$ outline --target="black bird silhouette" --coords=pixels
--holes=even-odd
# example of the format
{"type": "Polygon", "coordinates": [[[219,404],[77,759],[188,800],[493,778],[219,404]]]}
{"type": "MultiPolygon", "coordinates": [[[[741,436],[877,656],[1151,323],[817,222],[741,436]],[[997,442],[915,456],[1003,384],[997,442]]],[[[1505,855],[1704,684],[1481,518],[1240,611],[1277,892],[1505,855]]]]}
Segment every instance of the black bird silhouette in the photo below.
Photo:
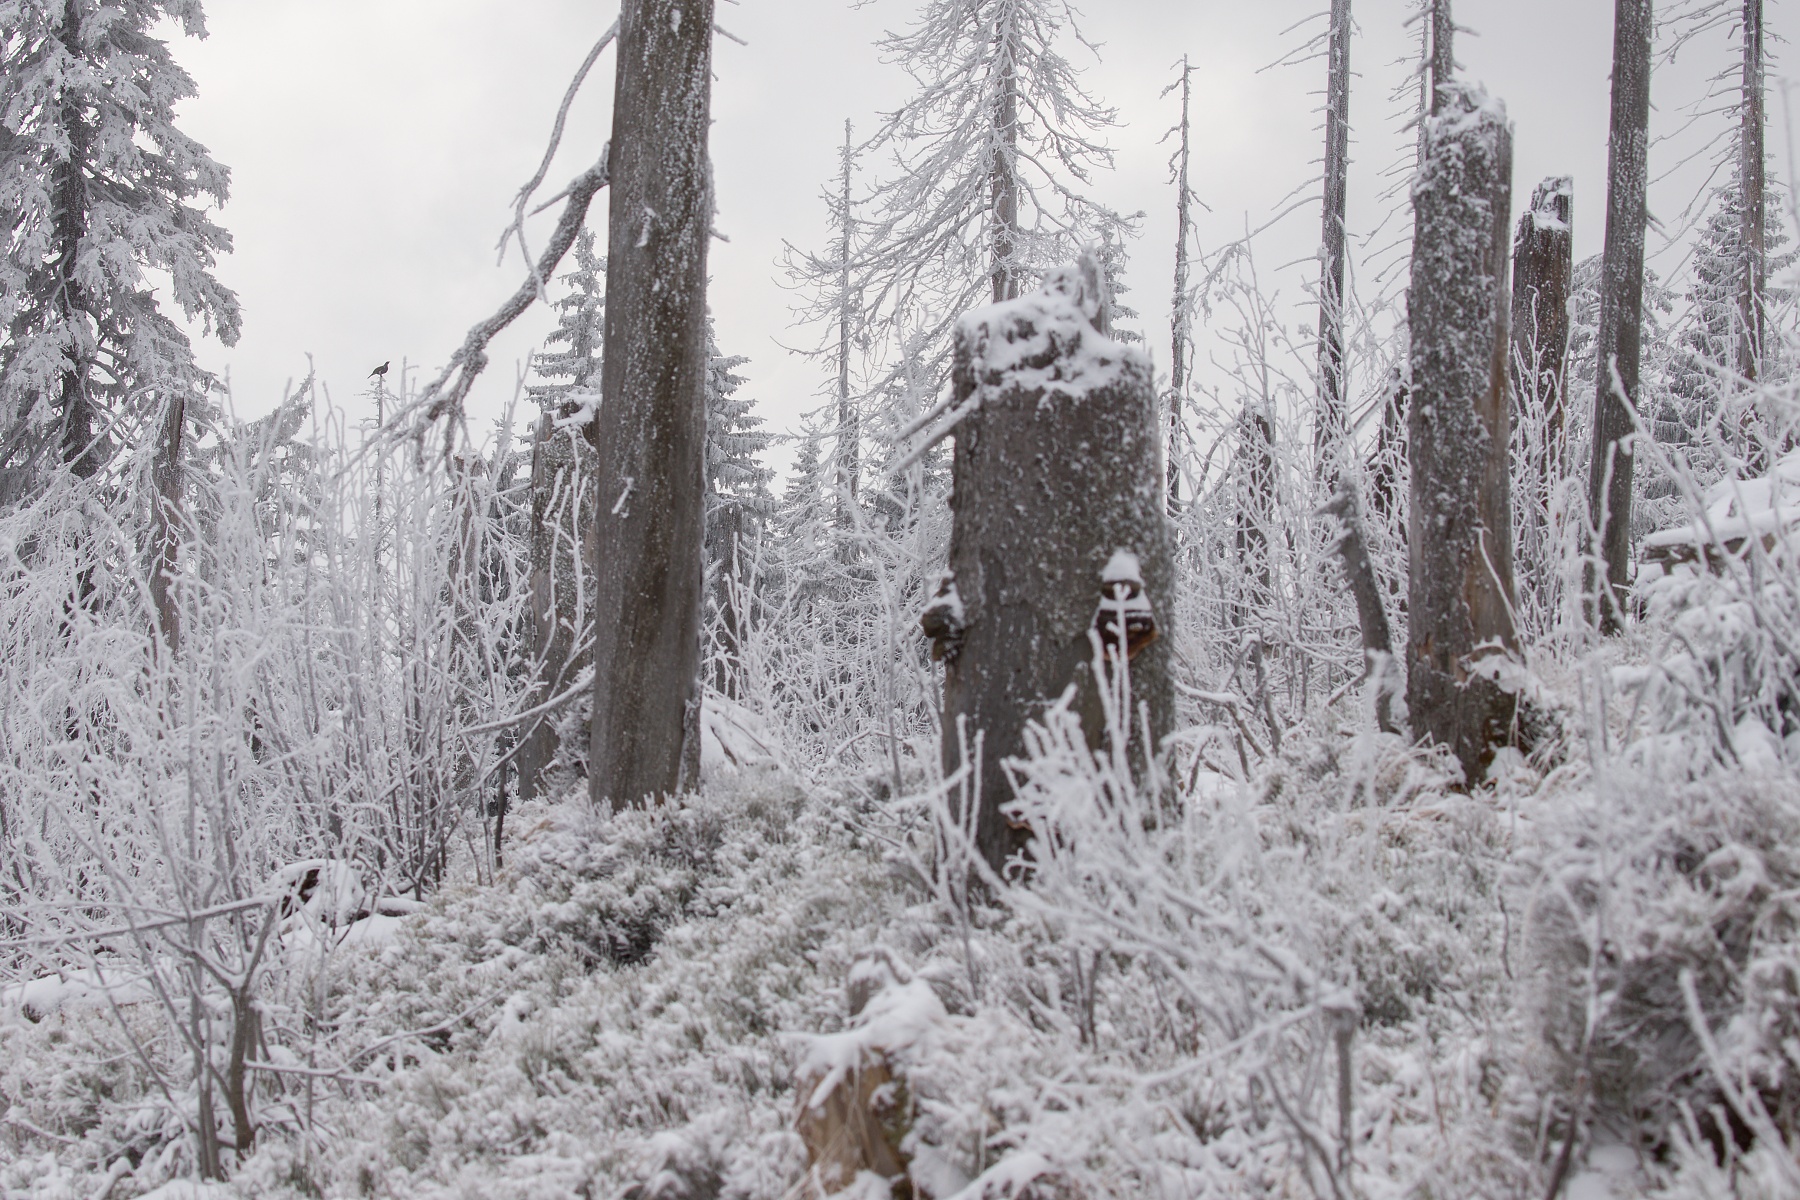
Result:
{"type": "Polygon", "coordinates": [[[385,362],[370,372],[370,377],[383,377],[388,371],[391,362],[385,362]]]}

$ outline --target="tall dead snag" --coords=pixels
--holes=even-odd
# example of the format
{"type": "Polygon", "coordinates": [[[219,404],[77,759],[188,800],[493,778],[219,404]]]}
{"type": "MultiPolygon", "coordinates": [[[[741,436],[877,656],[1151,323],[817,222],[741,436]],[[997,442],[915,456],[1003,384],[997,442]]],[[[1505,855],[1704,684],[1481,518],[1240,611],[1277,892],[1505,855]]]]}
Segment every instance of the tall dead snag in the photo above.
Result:
{"type": "Polygon", "coordinates": [[[171,587],[178,569],[180,523],[185,480],[184,473],[185,396],[174,390],[168,399],[156,454],[152,465],[151,530],[149,591],[163,647],[172,655],[179,649],[181,615],[171,587]]]}
{"type": "Polygon", "coordinates": [[[1369,551],[1360,498],[1354,480],[1347,474],[1339,478],[1335,492],[1322,511],[1339,519],[1340,533],[1334,549],[1341,560],[1346,582],[1356,604],[1365,658],[1365,679],[1374,689],[1374,706],[1378,727],[1385,732],[1398,732],[1391,715],[1391,699],[1397,690],[1392,669],[1392,639],[1381,588],[1369,551]]]}
{"type": "Polygon", "coordinates": [[[1494,747],[1508,737],[1516,702],[1483,668],[1484,660],[1513,650],[1510,511],[1508,485],[1509,421],[1507,288],[1512,136],[1503,105],[1472,85],[1454,80],[1439,87],[1439,110],[1426,124],[1426,155],[1412,189],[1416,221],[1410,287],[1411,386],[1408,419],[1410,478],[1408,704],[1414,734],[1452,748],[1471,786],[1481,778],[1494,747]]]}
{"type": "Polygon", "coordinates": [[[1610,124],[1607,208],[1602,263],[1592,458],[1590,463],[1589,517],[1597,533],[1606,576],[1603,596],[1597,597],[1601,632],[1618,631],[1624,590],[1629,583],[1631,507],[1634,469],[1632,408],[1639,394],[1643,276],[1647,213],[1646,200],[1649,94],[1652,36],[1652,0],[1616,0],[1610,124]]]}
{"type": "Polygon", "coordinates": [[[1530,492],[1525,501],[1520,553],[1524,573],[1550,568],[1543,545],[1551,492],[1565,475],[1566,424],[1565,387],[1570,328],[1569,300],[1572,276],[1572,180],[1565,175],[1544,179],[1535,190],[1528,210],[1521,215],[1513,240],[1513,288],[1511,304],[1512,365],[1517,419],[1541,435],[1525,447],[1524,480],[1530,492]]]}
{"type": "Polygon", "coordinates": [[[1179,125],[1172,132],[1178,134],[1178,144],[1170,167],[1177,190],[1177,223],[1171,329],[1172,342],[1166,446],[1167,498],[1171,517],[1179,511],[1180,447],[1183,442],[1184,418],[1182,410],[1192,352],[1190,323],[1191,319],[1189,244],[1192,236],[1191,204],[1194,198],[1190,183],[1190,112],[1192,68],[1185,54],[1180,65],[1181,115],[1179,125]]]}
{"type": "Polygon", "coordinates": [[[1349,50],[1351,31],[1350,0],[1332,0],[1327,48],[1328,76],[1325,116],[1322,239],[1322,268],[1318,346],[1319,400],[1315,431],[1315,450],[1322,478],[1334,481],[1340,468],[1336,460],[1345,431],[1344,328],[1344,291],[1346,279],[1346,215],[1348,152],[1349,50]]]}
{"type": "MultiPolygon", "coordinates": [[[[1740,328],[1736,357],[1737,374],[1750,383],[1759,379],[1765,334],[1766,251],[1765,162],[1765,67],[1763,25],[1763,0],[1743,0],[1742,95],[1740,106],[1739,169],[1742,198],[1739,312],[1740,328]]],[[[1768,469],[1770,450],[1751,429],[1745,438],[1747,467],[1751,473],[1760,473],[1768,469]]]]}
{"type": "Polygon", "coordinates": [[[1124,641],[1135,704],[1148,703],[1152,739],[1166,735],[1173,713],[1167,642],[1156,638],[1156,622],[1167,626],[1173,607],[1172,541],[1166,519],[1153,373],[1147,358],[1108,336],[1100,270],[1091,255],[1079,267],[1058,269],[1036,293],[968,313],[957,325],[953,387],[964,416],[956,427],[949,571],[922,622],[945,662],[943,762],[951,772],[980,740],[977,848],[996,871],[1025,847],[1030,835],[1004,816],[1013,794],[1000,762],[1024,753],[1023,727],[1073,683],[1089,745],[1101,746],[1107,727],[1093,676],[1091,630],[1112,645],[1124,641]]]}
{"type": "Polygon", "coordinates": [[[683,778],[684,744],[698,735],[704,471],[705,285],[711,210],[708,149],[713,0],[625,0],[622,9],[609,169],[611,187],[595,548],[597,568],[595,678],[589,770],[592,797],[619,807],[672,794],[696,781],[683,778]]]}

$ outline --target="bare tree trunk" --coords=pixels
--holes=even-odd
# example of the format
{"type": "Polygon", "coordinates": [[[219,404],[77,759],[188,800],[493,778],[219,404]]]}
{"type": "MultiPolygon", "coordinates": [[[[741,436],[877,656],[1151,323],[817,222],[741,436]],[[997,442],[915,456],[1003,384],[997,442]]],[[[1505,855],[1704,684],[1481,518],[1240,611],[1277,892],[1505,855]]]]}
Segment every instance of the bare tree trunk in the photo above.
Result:
{"type": "Polygon", "coordinates": [[[1643,271],[1645,244],[1649,96],[1653,26],[1651,0],[1616,0],[1610,124],[1607,210],[1601,284],[1589,515],[1597,532],[1606,575],[1604,594],[1596,596],[1602,633],[1618,632],[1622,621],[1623,593],[1630,579],[1630,525],[1635,457],[1628,442],[1635,429],[1631,410],[1639,396],[1643,271]]]}
{"type": "Polygon", "coordinates": [[[860,469],[860,423],[850,395],[851,307],[851,258],[853,246],[853,222],[851,189],[854,160],[851,122],[846,118],[844,147],[841,152],[839,210],[840,237],[839,252],[838,375],[837,387],[838,417],[837,446],[840,490],[844,498],[839,520],[846,529],[854,526],[853,511],[858,497],[860,469]]]}
{"type": "Polygon", "coordinates": [[[1031,833],[1010,823],[1003,812],[1013,795],[1000,762],[1024,752],[1023,727],[1073,683],[1089,744],[1101,745],[1107,729],[1091,670],[1094,629],[1129,656],[1134,702],[1149,704],[1151,737],[1159,742],[1173,718],[1167,640],[1157,640],[1151,620],[1167,626],[1173,611],[1173,559],[1160,466],[1157,398],[1148,361],[1105,335],[1100,270],[1091,257],[1084,257],[1085,274],[1059,270],[1039,293],[969,314],[958,326],[953,387],[960,402],[981,391],[979,406],[956,428],[949,574],[922,622],[945,661],[943,758],[947,772],[961,766],[964,735],[972,751],[981,736],[977,847],[996,871],[1025,849],[1031,833]],[[1129,594],[1123,637],[1109,595],[1115,585],[1129,594]]]}
{"type": "MultiPolygon", "coordinates": [[[[1765,334],[1766,246],[1765,169],[1765,66],[1763,28],[1763,0],[1743,0],[1742,90],[1739,156],[1741,199],[1740,333],[1737,350],[1737,373],[1747,382],[1760,380],[1765,334]]],[[[1750,470],[1757,474],[1768,469],[1771,449],[1753,429],[1747,431],[1745,456],[1750,470]]],[[[1753,408],[1745,414],[1751,425],[1755,425],[1753,408]]]]}
{"type": "MultiPolygon", "coordinates": [[[[1518,418],[1541,424],[1543,442],[1522,472],[1530,493],[1521,527],[1525,544],[1520,547],[1526,574],[1554,569],[1546,556],[1544,516],[1548,511],[1551,492],[1562,481],[1566,468],[1566,371],[1570,329],[1569,301],[1572,278],[1572,178],[1558,175],[1541,181],[1516,229],[1513,246],[1514,285],[1511,309],[1512,362],[1518,418]]],[[[1528,585],[1543,588],[1550,581],[1531,577],[1528,585]]]]}
{"type": "Polygon", "coordinates": [[[1237,465],[1239,495],[1234,530],[1234,544],[1241,566],[1239,577],[1252,585],[1254,594],[1233,604],[1233,625],[1243,629],[1257,611],[1265,611],[1272,602],[1273,585],[1269,541],[1274,524],[1276,471],[1272,407],[1266,397],[1248,400],[1239,420],[1237,465]]]}
{"type": "Polygon", "coordinates": [[[1328,78],[1325,118],[1322,239],[1323,254],[1318,345],[1319,399],[1315,430],[1315,453],[1321,478],[1334,482],[1342,467],[1337,461],[1346,427],[1344,361],[1344,291],[1346,279],[1346,215],[1348,154],[1349,50],[1351,31],[1350,0],[1331,0],[1328,46],[1328,78]]]}
{"type": "Polygon", "coordinates": [[[150,594],[163,647],[171,657],[178,651],[180,639],[180,613],[171,588],[179,567],[179,534],[184,488],[184,468],[185,396],[176,390],[168,399],[157,452],[152,468],[150,594]]]}
{"type": "Polygon", "coordinates": [[[1177,448],[1182,444],[1183,420],[1182,406],[1191,351],[1188,325],[1189,243],[1192,234],[1191,203],[1192,195],[1189,184],[1191,69],[1185,54],[1181,66],[1181,112],[1177,158],[1177,231],[1172,308],[1172,345],[1167,444],[1167,499],[1171,515],[1178,511],[1180,466],[1177,448]]]}
{"type": "MultiPolygon", "coordinates": [[[[1015,161],[1018,131],[1018,88],[1014,63],[1003,63],[1000,87],[995,102],[995,147],[990,170],[993,218],[993,295],[996,303],[1017,297],[1019,293],[1019,266],[1015,258],[1017,248],[1019,195],[1015,161]]],[[[997,46],[1003,50],[1012,44],[1012,30],[1002,29],[996,35],[997,46]]]]}
{"type": "Polygon", "coordinates": [[[593,798],[620,807],[670,795],[697,781],[683,777],[692,755],[685,744],[698,728],[705,431],[705,297],[711,202],[708,150],[713,0],[626,0],[622,8],[609,175],[611,189],[595,551],[598,566],[590,782],[593,798]]]}
{"type": "Polygon", "coordinates": [[[1414,734],[1448,746],[1462,764],[1468,786],[1480,781],[1495,746],[1509,737],[1516,700],[1483,671],[1481,660],[1517,648],[1512,619],[1511,534],[1508,487],[1509,413],[1507,314],[1508,228],[1510,215],[1511,131],[1502,106],[1471,85],[1451,82],[1439,90],[1439,114],[1430,119],[1426,159],[1412,190],[1416,217],[1410,293],[1411,377],[1408,429],[1410,464],[1408,706],[1414,734]]]}

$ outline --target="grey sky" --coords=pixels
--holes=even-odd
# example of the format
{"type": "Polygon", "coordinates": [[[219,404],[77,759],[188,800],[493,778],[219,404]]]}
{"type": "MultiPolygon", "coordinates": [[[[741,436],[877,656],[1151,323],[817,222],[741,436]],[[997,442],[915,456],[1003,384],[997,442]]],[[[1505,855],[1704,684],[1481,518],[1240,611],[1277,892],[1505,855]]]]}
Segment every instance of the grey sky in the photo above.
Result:
{"type": "MultiPolygon", "coordinates": [[[[560,0],[207,0],[210,39],[175,45],[202,92],[182,107],[183,126],[234,171],[234,194],[222,217],[238,243],[220,274],[244,299],[246,330],[237,349],[203,348],[207,364],[230,369],[240,413],[266,412],[312,353],[335,401],[357,410],[365,372],[387,358],[434,368],[522,277],[516,253],[497,268],[493,248],[513,192],[534,168],[569,75],[616,12],[615,3],[560,0]]],[[[906,92],[905,75],[878,59],[874,38],[909,21],[917,0],[879,0],[857,9],[839,0],[744,0],[719,5],[719,22],[750,44],[717,43],[714,147],[720,229],[731,241],[712,246],[712,298],[724,351],[749,355],[749,388],[772,426],[786,428],[817,402],[824,370],[781,349],[817,336],[791,327],[775,262],[785,240],[814,249],[825,237],[822,189],[848,116],[862,132],[906,92]]],[[[1317,170],[1319,62],[1260,70],[1300,43],[1304,31],[1282,32],[1323,7],[1323,0],[1088,0],[1083,31],[1102,48],[1099,60],[1071,40],[1066,48],[1095,94],[1119,109],[1117,170],[1093,189],[1116,208],[1147,213],[1128,276],[1153,354],[1165,368],[1174,215],[1161,134],[1176,118],[1173,98],[1158,98],[1184,51],[1196,62],[1194,186],[1213,211],[1200,215],[1201,244],[1212,247],[1270,216],[1279,200],[1317,170]]],[[[1515,124],[1515,208],[1544,174],[1574,175],[1576,255],[1597,252],[1601,239],[1612,5],[1604,0],[1459,0],[1458,61],[1506,102],[1515,124]]],[[[1356,0],[1351,231],[1370,231],[1383,213],[1381,170],[1402,159],[1411,135],[1396,129],[1390,95],[1414,49],[1403,0],[1356,0]]],[[[613,60],[609,51],[584,90],[548,184],[553,192],[598,155],[607,132],[613,60]]],[[[1670,130],[1731,53],[1721,33],[1657,76],[1658,128],[1670,130]]],[[[485,420],[510,398],[516,368],[548,326],[536,310],[500,341],[471,409],[485,420]]],[[[1287,218],[1258,251],[1266,273],[1310,255],[1319,235],[1316,205],[1287,218]]],[[[1653,173],[1727,134],[1720,120],[1652,150],[1653,173]]],[[[1653,212],[1670,222],[1702,175],[1693,165],[1653,189],[1653,212]]],[[[1770,144],[1786,176],[1785,129],[1779,96],[1772,97],[1770,144]]],[[[1313,269],[1302,263],[1281,274],[1283,294],[1298,301],[1313,269]]],[[[1794,11],[1770,4],[1769,32],[1793,36],[1794,11]]],[[[603,195],[589,220],[604,230],[603,195]]]]}

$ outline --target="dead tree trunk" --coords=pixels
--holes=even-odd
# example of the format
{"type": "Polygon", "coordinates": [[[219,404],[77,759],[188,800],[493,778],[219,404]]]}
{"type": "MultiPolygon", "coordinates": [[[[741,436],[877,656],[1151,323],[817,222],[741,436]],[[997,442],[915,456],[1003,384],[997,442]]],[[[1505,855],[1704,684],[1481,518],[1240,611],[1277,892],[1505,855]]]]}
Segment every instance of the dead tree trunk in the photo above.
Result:
{"type": "Polygon", "coordinates": [[[962,747],[979,748],[978,849],[996,871],[1025,849],[1031,833],[1011,823],[1004,812],[1013,795],[1000,763],[1024,752],[1023,728],[1072,684],[1077,687],[1080,716],[1091,746],[1101,746],[1107,729],[1092,671],[1092,630],[1128,657],[1134,702],[1149,704],[1151,738],[1158,740],[1170,729],[1173,702],[1166,640],[1156,640],[1155,622],[1167,626],[1174,605],[1172,544],[1166,517],[1153,377],[1148,360],[1106,335],[1100,269],[1090,256],[1081,269],[1055,271],[1038,292],[968,314],[957,327],[954,383],[958,401],[974,406],[955,431],[950,570],[922,622],[945,662],[943,761],[947,772],[962,766],[962,747]],[[1125,631],[1116,630],[1119,602],[1125,603],[1125,631]]]}
{"type": "Polygon", "coordinates": [[[149,589],[163,648],[172,656],[178,651],[181,633],[179,608],[173,593],[174,578],[179,568],[179,535],[184,487],[185,397],[177,390],[169,396],[152,471],[151,553],[149,589]]]}
{"type": "Polygon", "coordinates": [[[1318,344],[1319,399],[1315,430],[1315,452],[1321,478],[1334,482],[1341,468],[1336,461],[1346,429],[1344,362],[1344,291],[1346,279],[1346,218],[1348,150],[1349,50],[1351,31],[1350,0],[1331,0],[1327,56],[1328,78],[1325,117],[1322,238],[1323,253],[1318,344]]]}
{"type": "Polygon", "coordinates": [[[1620,629],[1624,591],[1629,582],[1634,457],[1629,440],[1635,429],[1631,410],[1639,395],[1643,274],[1647,214],[1646,201],[1649,94],[1653,24],[1651,0],[1616,0],[1610,124],[1607,208],[1602,265],[1592,457],[1589,484],[1589,516],[1597,534],[1606,577],[1604,587],[1594,586],[1601,632],[1612,633],[1620,629]]]}
{"type": "MultiPolygon", "coordinates": [[[[1434,115],[1439,112],[1442,102],[1439,89],[1453,80],[1455,65],[1453,52],[1455,27],[1451,0],[1430,0],[1429,23],[1429,82],[1432,93],[1426,111],[1434,115]]],[[[1421,155],[1424,147],[1424,134],[1421,128],[1421,155]]]]}
{"type": "Polygon", "coordinates": [[[1412,191],[1416,218],[1410,293],[1411,379],[1408,421],[1410,466],[1408,705],[1414,735],[1446,745],[1462,764],[1469,786],[1481,779],[1494,747],[1508,738],[1516,702],[1483,668],[1483,660],[1514,650],[1508,476],[1510,395],[1507,383],[1507,287],[1512,133],[1502,105],[1473,86],[1453,81],[1439,89],[1439,113],[1428,121],[1426,157],[1412,191]]]}
{"type": "MultiPolygon", "coordinates": [[[[1018,83],[1010,63],[1003,72],[994,105],[994,146],[990,168],[993,261],[991,265],[994,299],[996,303],[1018,297],[1020,266],[1018,260],[1019,184],[1016,161],[1018,129],[1018,83]]],[[[1007,31],[1001,31],[995,38],[1004,44],[1007,31]]]]}
{"type": "Polygon", "coordinates": [[[836,441],[840,495],[839,519],[843,528],[850,529],[855,525],[854,513],[859,491],[860,465],[860,422],[850,393],[850,364],[852,337],[851,261],[854,225],[851,190],[855,155],[850,120],[846,118],[844,143],[841,153],[837,220],[840,228],[839,246],[837,380],[838,425],[836,441]]]}
{"type": "Polygon", "coordinates": [[[1396,690],[1392,662],[1392,636],[1378,578],[1368,550],[1366,528],[1355,483],[1348,474],[1339,480],[1334,495],[1322,511],[1338,517],[1341,531],[1335,549],[1341,559],[1346,581],[1356,605],[1365,656],[1365,680],[1375,688],[1375,713],[1378,726],[1384,732],[1399,732],[1391,717],[1391,699],[1396,690]]]}
{"type": "Polygon", "coordinates": [[[706,373],[705,288],[711,209],[708,154],[713,0],[626,0],[622,7],[610,161],[611,193],[595,549],[598,567],[590,780],[593,799],[620,807],[673,794],[696,781],[682,777],[686,739],[698,736],[706,373]]]}
{"type": "Polygon", "coordinates": [[[1172,343],[1167,444],[1167,499],[1171,516],[1178,512],[1180,467],[1178,447],[1182,444],[1183,420],[1182,408],[1191,353],[1189,322],[1189,242],[1192,235],[1191,204],[1193,196],[1189,183],[1190,155],[1190,110],[1192,69],[1185,54],[1181,64],[1181,116],[1179,126],[1179,144],[1176,152],[1177,228],[1171,328],[1172,343]]]}
{"type": "Polygon", "coordinates": [[[1235,471],[1238,494],[1234,525],[1234,545],[1239,558],[1237,574],[1243,589],[1232,605],[1232,624],[1240,630],[1250,625],[1259,613],[1268,613],[1273,605],[1273,584],[1270,542],[1275,529],[1277,468],[1272,404],[1266,396],[1247,400],[1239,419],[1235,471]]]}
{"type": "MultiPolygon", "coordinates": [[[[538,667],[540,684],[531,694],[534,706],[564,692],[587,665],[590,655],[582,645],[592,624],[594,590],[592,570],[582,544],[589,540],[593,520],[594,452],[591,442],[579,432],[556,429],[552,410],[542,415],[533,448],[531,471],[530,605],[533,634],[533,659],[538,667]]],[[[517,796],[522,802],[542,793],[545,774],[561,748],[555,712],[546,714],[529,727],[517,759],[517,796]]]]}
{"type": "MultiPolygon", "coordinates": [[[[1737,348],[1737,373],[1750,384],[1760,379],[1766,327],[1765,300],[1766,283],[1765,132],[1765,67],[1763,25],[1763,0],[1744,0],[1739,150],[1740,188],[1742,197],[1739,314],[1740,331],[1737,348]]],[[[1745,431],[1745,456],[1750,473],[1766,472],[1772,453],[1781,449],[1763,444],[1751,406],[1745,414],[1751,428],[1745,431]]]]}
{"type": "Polygon", "coordinates": [[[1572,180],[1565,175],[1544,179],[1534,191],[1529,209],[1521,217],[1514,236],[1511,317],[1512,357],[1516,417],[1525,428],[1538,430],[1541,444],[1527,444],[1523,475],[1529,491],[1520,523],[1522,567],[1531,586],[1542,588],[1549,580],[1535,577],[1555,568],[1547,558],[1547,519],[1552,491],[1564,477],[1566,440],[1565,380],[1570,330],[1569,301],[1572,276],[1572,180]]]}

